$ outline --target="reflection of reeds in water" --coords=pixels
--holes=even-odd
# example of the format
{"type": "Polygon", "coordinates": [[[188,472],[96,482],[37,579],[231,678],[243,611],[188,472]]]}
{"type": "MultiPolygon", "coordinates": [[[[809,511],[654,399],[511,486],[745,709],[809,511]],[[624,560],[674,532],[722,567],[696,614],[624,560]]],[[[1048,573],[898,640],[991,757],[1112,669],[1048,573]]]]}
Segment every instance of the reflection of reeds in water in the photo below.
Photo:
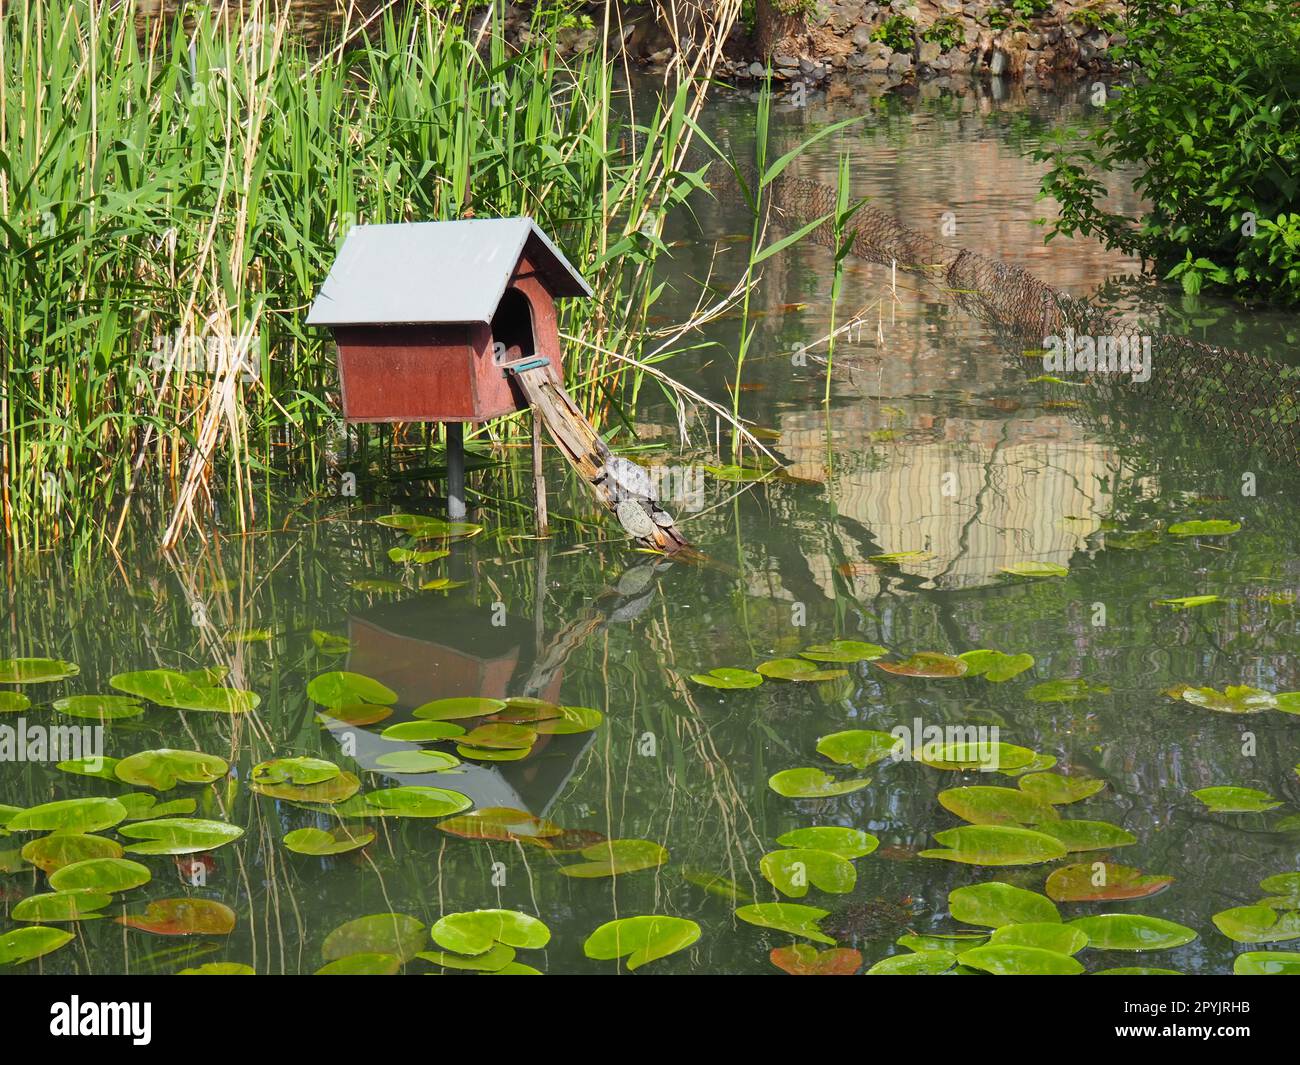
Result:
{"type": "MultiPolygon", "coordinates": [[[[556,236],[598,288],[596,301],[576,301],[566,312],[565,330],[590,342],[569,359],[570,383],[590,410],[635,391],[641,372],[605,352],[636,353],[656,281],[657,220],[688,188],[678,169],[707,80],[740,1],[727,0],[698,26],[690,61],[676,65],[655,111],[633,115],[641,131],[632,138],[613,84],[613,57],[601,50],[566,64],[550,48],[558,23],[542,20],[527,51],[511,51],[496,20],[414,5],[366,23],[348,47],[315,53],[293,32],[297,13],[291,0],[248,3],[198,11],[189,22],[137,21],[105,0],[77,0],[57,8],[27,0],[9,6],[0,27],[0,353],[0,503],[9,551],[36,550],[70,539],[82,545],[121,541],[131,512],[150,513],[171,545],[214,499],[239,529],[251,528],[265,470],[283,470],[317,491],[328,485],[331,440],[338,432],[333,351],[300,321],[348,226],[357,223],[529,214],[556,236]],[[251,344],[256,380],[239,361],[239,340],[251,344]]],[[[392,430],[364,430],[353,436],[361,458],[384,453],[392,430]]]]}

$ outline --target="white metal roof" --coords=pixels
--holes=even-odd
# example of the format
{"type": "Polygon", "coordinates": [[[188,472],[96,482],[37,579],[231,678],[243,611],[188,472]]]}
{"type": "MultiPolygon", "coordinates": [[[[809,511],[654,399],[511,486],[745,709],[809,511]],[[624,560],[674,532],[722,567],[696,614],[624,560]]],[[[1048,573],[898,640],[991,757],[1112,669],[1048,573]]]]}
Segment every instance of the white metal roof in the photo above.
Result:
{"type": "Polygon", "coordinates": [[[592,296],[592,289],[530,217],[354,226],[347,236],[305,322],[310,325],[404,324],[490,322],[526,246],[555,296],[592,296]]]}

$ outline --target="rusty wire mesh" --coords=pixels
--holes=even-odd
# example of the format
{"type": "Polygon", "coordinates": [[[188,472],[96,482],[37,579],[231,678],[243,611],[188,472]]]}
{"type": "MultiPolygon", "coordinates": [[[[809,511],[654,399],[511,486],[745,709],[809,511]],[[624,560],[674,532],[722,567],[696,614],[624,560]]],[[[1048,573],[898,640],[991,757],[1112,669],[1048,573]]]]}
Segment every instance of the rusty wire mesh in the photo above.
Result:
{"type": "MultiPolygon", "coordinates": [[[[852,234],[852,253],[860,259],[917,274],[945,290],[952,299],[981,320],[1010,335],[1030,342],[1036,348],[1071,328],[1076,334],[1140,342],[1149,336],[1151,349],[1151,378],[1137,383],[1129,374],[1084,372],[1079,379],[1092,386],[1092,395],[1103,403],[1119,389],[1135,394],[1144,389],[1171,405],[1195,414],[1199,422],[1230,435],[1235,442],[1260,451],[1287,465],[1300,465],[1300,371],[1270,357],[1201,343],[1181,336],[1150,333],[1096,305],[1061,292],[1022,269],[966,249],[950,247],[918,232],[868,203],[855,213],[843,231],[852,234]]],[[[809,179],[781,176],[766,187],[764,208],[783,227],[799,227],[836,211],[836,189],[809,179]]],[[[715,162],[708,171],[715,194],[740,198],[739,183],[726,166],[715,162]]],[[[808,240],[833,248],[836,243],[835,227],[828,221],[809,233],[808,240]]],[[[742,166],[739,173],[751,190],[757,188],[757,175],[742,166]]]]}

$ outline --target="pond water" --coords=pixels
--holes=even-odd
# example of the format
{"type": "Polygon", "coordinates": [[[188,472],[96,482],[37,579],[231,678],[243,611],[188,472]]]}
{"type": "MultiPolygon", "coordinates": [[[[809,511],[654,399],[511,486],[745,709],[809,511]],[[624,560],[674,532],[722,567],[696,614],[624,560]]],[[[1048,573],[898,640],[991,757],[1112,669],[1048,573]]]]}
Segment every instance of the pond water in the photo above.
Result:
{"type": "MultiPolygon", "coordinates": [[[[141,856],[153,876],[102,911],[140,913],[151,899],[213,899],[236,914],[232,933],[171,938],[83,920],[73,943],[34,964],[48,972],[174,972],[211,961],[243,962],[265,973],[314,973],[333,929],[366,914],[404,913],[426,926],[452,912],[498,906],[538,915],[552,931],[545,949],[521,949],[517,960],[549,973],[615,972],[618,963],[585,958],[583,941],[606,920],[666,913],[698,922],[701,938],[645,971],[777,973],[768,952],[796,939],[734,918],[738,903],[790,901],[832,912],[822,925],[869,964],[898,953],[900,935],[966,929],[948,914],[951,889],[996,879],[1038,892],[1061,865],[1107,861],[1174,879],[1163,892],[1128,901],[1060,903],[1065,918],[1124,911],[1168,919],[1198,934],[1180,947],[1140,953],[1087,949],[1078,956],[1089,971],[1134,964],[1221,974],[1244,949],[1217,930],[1211,916],[1261,898],[1260,879],[1296,869],[1300,843],[1300,717],[1273,709],[1233,714],[1165,695],[1172,686],[1296,691],[1300,546],[1293,478],[1158,405],[1110,409],[1079,389],[1029,382],[1022,351],[915,279],[849,260],[838,321],[863,320],[836,348],[831,405],[822,406],[832,258],[806,245],[766,262],[741,404],[786,472],[756,484],[727,480],[703,469],[732,462],[724,432],[688,411],[694,445],[682,451],[675,413],[653,399],[637,414],[642,451],[703,561],[658,563],[612,538],[570,476],[551,466],[553,539],[531,536],[523,455],[481,455],[471,478],[485,531],[426,564],[392,562],[386,553],[409,540],[372,519],[395,510],[438,513],[430,481],[391,482],[377,498],[286,509],[278,532],[192,544],[164,563],[127,558],[88,572],[52,560],[10,577],[0,657],[49,656],[78,664],[75,678],[16,687],[36,704],[0,723],[79,724],[49,708],[56,697],[112,691],[110,677],[128,671],[228,666],[228,682],[261,696],[253,713],[197,713],[157,707],[103,726],[107,756],[168,748],[207,752],[232,764],[230,779],[161,793],[197,801],[193,817],[230,821],[245,834],[209,856],[141,856]],[[1046,864],[989,868],[919,856],[963,821],[939,803],[939,792],[962,786],[1018,787],[1012,774],[952,771],[889,757],[860,772],[816,753],[821,736],[916,726],[967,726],[1054,760],[1053,772],[1105,782],[1097,795],[1058,808],[1062,817],[1107,823],[1127,833],[1046,864]],[[336,824],[325,812],[249,791],[253,766],[292,755],[331,760],[372,790],[412,785],[452,789],[482,808],[512,807],[571,831],[558,846],[459,838],[425,817],[371,818],[366,849],[324,858],[291,853],[282,840],[292,830],[336,824]],[[602,712],[594,731],[541,735],[522,761],[473,760],[445,772],[395,772],[380,759],[418,746],[379,736],[431,699],[531,697],[602,712]],[[889,659],[986,649],[1033,656],[1033,667],[1005,681],[893,675],[868,660],[843,664],[840,678],[719,691],[688,679],[719,666],[749,668],[838,638],[882,645],[889,659]],[[853,890],[784,898],[759,873],[781,834],[806,826],[846,826],[873,834],[880,848],[856,860],[853,890]],[[664,864],[609,878],[562,875],[584,859],[572,848],[601,839],[653,841],[668,851],[664,864]],[[392,690],[391,706],[367,712],[331,709],[307,695],[311,678],[338,669],[367,675],[392,690]],[[870,783],[841,796],[787,799],[768,786],[771,775],[800,766],[870,783]],[[1215,813],[1191,793],[1217,785],[1261,789],[1280,805],[1265,812],[1215,813]],[[1200,518],[1240,523],[1232,536],[1132,535],[1200,518]],[[1024,561],[1062,566],[1066,575],[1032,579],[1004,572],[1024,561]],[[1221,599],[1179,610],[1156,601],[1198,594],[1221,599]],[[1046,682],[1078,679],[1083,690],[1035,689],[1046,682]],[[438,576],[455,586],[420,590],[438,576]]],[[[917,228],[955,222],[952,242],[999,255],[1078,295],[1137,267],[1086,241],[1042,243],[1031,146],[1065,119],[1087,119],[1083,90],[995,99],[986,92],[887,100],[851,94],[776,111],[776,138],[791,144],[822,123],[870,109],[867,121],[817,146],[797,172],[833,184],[838,152],[852,149],[855,189],[917,228]]],[[[740,272],[748,221],[737,207],[699,197],[667,232],[680,287],[660,307],[665,326],[690,310],[694,278],[740,272]]],[[[136,789],[30,762],[0,764],[0,802],[18,807],[136,789]]],[[[665,368],[711,397],[728,403],[738,319],[724,316],[665,368]]],[[[6,913],[46,879],[11,856],[31,834],[0,838],[6,913]]],[[[752,101],[719,97],[709,123],[742,147],[753,128],[752,101]]],[[[1259,319],[1258,343],[1275,345],[1296,320],[1259,319]]],[[[406,972],[439,971],[415,959],[406,972]]]]}

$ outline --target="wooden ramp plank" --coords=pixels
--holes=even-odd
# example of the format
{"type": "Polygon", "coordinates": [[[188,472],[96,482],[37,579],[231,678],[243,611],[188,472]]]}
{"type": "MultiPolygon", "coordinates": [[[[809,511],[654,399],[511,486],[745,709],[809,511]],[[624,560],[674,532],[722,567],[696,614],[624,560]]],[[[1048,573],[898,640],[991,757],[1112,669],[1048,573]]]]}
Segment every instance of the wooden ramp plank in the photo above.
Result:
{"type": "Polygon", "coordinates": [[[547,362],[539,366],[527,366],[516,369],[507,366],[530,404],[538,414],[556,445],[605,509],[642,546],[672,554],[689,545],[671,517],[653,498],[628,498],[612,481],[606,467],[613,454],[555,377],[547,362]]]}

